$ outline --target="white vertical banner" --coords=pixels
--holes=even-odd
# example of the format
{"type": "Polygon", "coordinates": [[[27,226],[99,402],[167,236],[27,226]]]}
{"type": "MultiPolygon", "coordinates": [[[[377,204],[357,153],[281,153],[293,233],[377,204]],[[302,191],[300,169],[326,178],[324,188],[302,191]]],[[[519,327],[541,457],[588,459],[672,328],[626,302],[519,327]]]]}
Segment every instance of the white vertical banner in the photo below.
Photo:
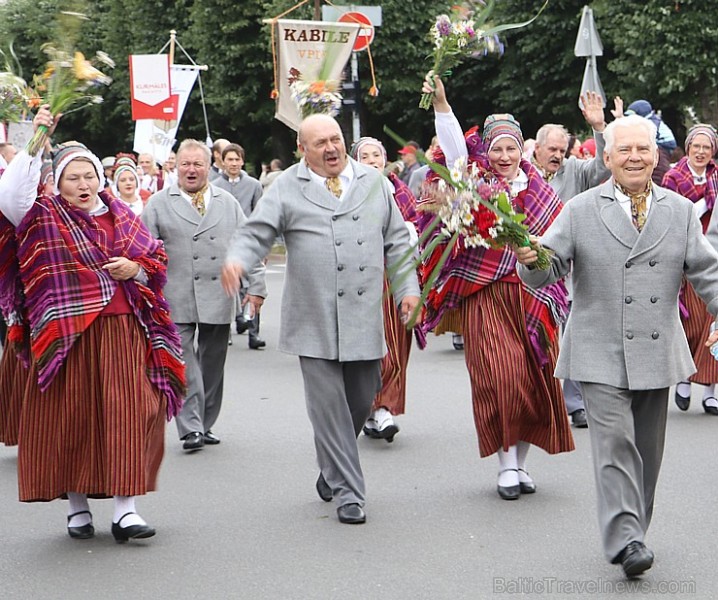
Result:
{"type": "Polygon", "coordinates": [[[339,81],[343,70],[351,54],[353,46],[360,28],[360,24],[317,21],[285,20],[277,20],[277,48],[279,55],[278,89],[279,95],[276,104],[275,117],[297,131],[301,120],[301,115],[292,95],[290,84],[298,78],[308,82],[316,81],[321,71],[329,79],[339,81]]]}
{"type": "Polygon", "coordinates": [[[171,65],[171,74],[172,94],[178,96],[177,119],[169,121],[144,119],[136,121],[135,133],[133,149],[136,153],[150,153],[159,164],[164,164],[177,140],[175,136],[191,91],[198,75],[198,70],[186,68],[181,65],[171,65]]]}

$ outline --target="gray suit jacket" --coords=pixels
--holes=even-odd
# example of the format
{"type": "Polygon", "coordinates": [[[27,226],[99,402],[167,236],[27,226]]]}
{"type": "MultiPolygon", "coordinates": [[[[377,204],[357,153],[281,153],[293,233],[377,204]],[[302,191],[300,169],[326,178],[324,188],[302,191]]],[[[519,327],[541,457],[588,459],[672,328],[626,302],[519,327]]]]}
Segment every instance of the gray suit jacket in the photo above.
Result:
{"type": "MultiPolygon", "coordinates": [[[[164,242],[168,258],[167,282],[164,292],[172,310],[172,319],[178,323],[228,324],[232,321],[235,299],[227,297],[221,286],[221,269],[232,238],[240,227],[247,221],[237,200],[229,193],[210,185],[212,197],[206,214],[202,217],[180,193],[179,187],[175,184],[151,196],[141,216],[153,236],[164,242]]],[[[259,262],[264,255],[251,264],[249,294],[266,297],[266,287],[264,279],[264,267],[259,262]]]]}
{"type": "MultiPolygon", "coordinates": [[[[245,226],[240,231],[228,255],[228,260],[249,266],[264,256],[278,234],[283,234],[287,250],[287,263],[283,294],[279,348],[286,352],[303,356],[343,361],[372,360],[380,358],[385,352],[382,316],[382,299],[385,261],[388,271],[407,254],[411,254],[409,233],[393,199],[388,182],[378,171],[350,160],[356,177],[341,203],[312,178],[304,161],[289,168],[269,188],[245,226]]],[[[412,262],[407,260],[393,276],[394,296],[399,303],[406,295],[419,295],[419,288],[412,262]]]]}
{"type": "Polygon", "coordinates": [[[679,317],[678,294],[684,272],[713,315],[718,314],[718,254],[703,236],[700,222],[693,212],[693,203],[673,192],[654,185],[651,207],[643,231],[639,234],[615,198],[614,186],[612,180],[588,191],[569,201],[540,241],[555,252],[550,270],[540,271],[519,265],[518,274],[524,282],[533,287],[541,287],[566,275],[573,264],[574,301],[562,342],[556,373],[557,377],[635,390],[664,388],[689,377],[696,370],[679,317]]]}
{"type": "Polygon", "coordinates": [[[562,165],[549,184],[557,194],[560,200],[565,203],[572,199],[576,195],[602,183],[610,177],[611,173],[605,165],[603,155],[605,144],[603,133],[594,131],[594,137],[596,144],[596,156],[589,160],[582,160],[572,156],[564,160],[562,165]]]}

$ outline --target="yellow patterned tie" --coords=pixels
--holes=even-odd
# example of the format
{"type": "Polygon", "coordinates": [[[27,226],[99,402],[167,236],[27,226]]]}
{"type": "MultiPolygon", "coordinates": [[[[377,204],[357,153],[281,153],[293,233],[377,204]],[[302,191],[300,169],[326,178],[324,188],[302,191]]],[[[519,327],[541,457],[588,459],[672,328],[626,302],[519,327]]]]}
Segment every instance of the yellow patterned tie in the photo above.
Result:
{"type": "Polygon", "coordinates": [[[334,177],[330,177],[325,180],[325,186],[338,200],[341,196],[342,192],[342,186],[339,177],[335,176],[334,177]]]}
{"type": "Polygon", "coordinates": [[[200,190],[196,192],[192,195],[191,201],[192,205],[202,217],[206,212],[206,208],[204,198],[205,191],[207,190],[207,185],[200,190]]]}
{"type": "Polygon", "coordinates": [[[631,193],[625,190],[620,184],[616,183],[617,188],[625,195],[629,197],[631,202],[631,210],[632,220],[635,227],[640,232],[645,224],[647,216],[647,199],[651,191],[651,185],[649,181],[644,191],[639,193],[631,193]]]}

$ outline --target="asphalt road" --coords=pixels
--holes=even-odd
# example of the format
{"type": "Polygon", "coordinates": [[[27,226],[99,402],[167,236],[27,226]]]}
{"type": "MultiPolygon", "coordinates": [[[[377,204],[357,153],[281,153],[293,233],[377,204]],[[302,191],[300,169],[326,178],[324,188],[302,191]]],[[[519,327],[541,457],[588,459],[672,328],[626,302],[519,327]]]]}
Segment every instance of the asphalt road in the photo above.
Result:
{"type": "Polygon", "coordinates": [[[270,297],[263,312],[262,335],[268,342],[266,351],[249,351],[246,335],[234,335],[227,362],[223,414],[214,430],[223,443],[190,455],[183,453],[173,424],[169,425],[159,491],[138,500],[138,510],[158,531],[156,538],[118,546],[110,535],[112,501],[91,501],[97,534],[93,540],[72,540],[65,534],[65,503],[25,504],[17,503],[16,448],[0,448],[0,597],[4,599],[302,599],[479,599],[493,597],[576,598],[666,597],[715,598],[718,581],[714,560],[716,526],[711,515],[718,488],[716,479],[718,419],[702,414],[699,391],[694,388],[694,405],[686,414],[670,407],[667,445],[648,544],[657,554],[653,569],[637,583],[626,584],[620,569],[604,562],[599,543],[588,432],[574,429],[577,451],[552,457],[537,449],[530,452],[528,465],[539,491],[514,502],[501,501],[496,492],[496,458],[480,459],[472,417],[469,384],[462,353],[453,350],[449,336],[432,337],[427,351],[412,351],[407,413],[398,420],[401,430],[392,444],[362,436],[360,446],[367,487],[367,524],[356,527],[337,523],[334,503],[322,503],[313,488],[317,474],[311,430],[304,406],[298,359],[276,351],[283,265],[276,256],[269,269],[270,297]]]}

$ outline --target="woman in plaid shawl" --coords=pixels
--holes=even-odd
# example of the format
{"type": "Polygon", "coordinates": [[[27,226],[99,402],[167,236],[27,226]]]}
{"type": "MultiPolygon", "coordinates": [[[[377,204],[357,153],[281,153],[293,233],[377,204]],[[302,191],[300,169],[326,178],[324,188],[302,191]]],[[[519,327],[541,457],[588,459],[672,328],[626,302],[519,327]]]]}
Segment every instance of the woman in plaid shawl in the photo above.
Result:
{"type": "MultiPolygon", "coordinates": [[[[718,150],[718,136],[714,127],[708,124],[699,123],[689,129],[685,143],[686,156],[665,174],[662,181],[662,186],[672,190],[691,200],[701,220],[705,235],[718,194],[718,170],[713,157],[718,150]]],[[[708,337],[713,318],[707,310],[705,305],[688,282],[684,280],[680,298],[681,319],[697,370],[689,380],[677,384],[675,392],[675,403],[683,412],[689,409],[691,395],[691,382],[703,385],[703,409],[708,414],[718,416],[718,401],[715,396],[715,385],[718,381],[718,362],[711,356],[709,348],[705,346],[704,340],[708,337]]]]}
{"type": "MultiPolygon", "coordinates": [[[[536,486],[526,470],[526,457],[531,444],[536,445],[551,454],[574,450],[574,445],[559,383],[553,376],[556,358],[557,329],[567,310],[566,289],[561,282],[538,294],[523,285],[517,275],[514,254],[508,249],[466,248],[462,246],[447,259],[427,297],[424,326],[427,331],[437,324],[446,310],[459,307],[463,326],[466,362],[470,375],[475,423],[482,457],[497,453],[499,462],[498,493],[503,499],[512,500],[536,491],[536,486]]],[[[523,138],[519,125],[511,115],[491,115],[486,119],[482,140],[473,129],[465,137],[448,103],[442,82],[438,77],[428,75],[424,85],[424,93],[433,93],[437,132],[443,156],[436,152],[434,160],[451,166],[456,159],[465,157],[502,178],[511,186],[515,211],[526,214],[525,222],[532,234],[539,235],[547,229],[562,207],[562,203],[532,165],[522,157],[523,138]]],[[[422,279],[426,280],[436,267],[446,247],[443,242],[424,261],[422,279]]],[[[425,229],[435,216],[422,210],[419,202],[420,229],[425,229]]],[[[436,230],[425,243],[438,235],[436,230]]]]}
{"type": "MultiPolygon", "coordinates": [[[[74,142],[64,145],[54,156],[55,196],[37,195],[42,160],[20,151],[0,181],[0,235],[15,242],[4,246],[0,255],[0,304],[4,314],[11,315],[9,339],[20,343],[23,320],[29,328],[29,374],[20,416],[18,475],[21,502],[48,501],[61,497],[69,499],[68,534],[74,538],[88,539],[95,534],[87,497],[113,497],[115,506],[112,533],[118,542],[154,536],[155,532],[135,511],[135,496],[154,490],[163,453],[165,419],[179,411],[185,382],[179,339],[161,290],[165,282],[166,256],[162,246],[125,204],[103,191],[103,171],[99,159],[82,145],[74,142]]],[[[52,117],[46,106],[35,117],[35,126],[52,126],[52,117]]]]}
{"type": "MultiPolygon", "coordinates": [[[[404,414],[405,407],[407,366],[411,348],[412,335],[401,320],[400,316],[386,279],[383,304],[384,330],[387,349],[387,353],[382,360],[381,369],[382,387],[372,405],[372,411],[363,428],[364,434],[375,439],[385,439],[390,444],[399,429],[392,417],[404,414]]],[[[418,241],[415,225],[416,221],[416,200],[410,189],[394,172],[388,174],[389,181],[393,189],[393,196],[408,227],[413,240],[418,241]]],[[[352,158],[383,172],[387,161],[386,151],[381,141],[371,137],[362,137],[353,146],[350,153],[352,158]]]]}

